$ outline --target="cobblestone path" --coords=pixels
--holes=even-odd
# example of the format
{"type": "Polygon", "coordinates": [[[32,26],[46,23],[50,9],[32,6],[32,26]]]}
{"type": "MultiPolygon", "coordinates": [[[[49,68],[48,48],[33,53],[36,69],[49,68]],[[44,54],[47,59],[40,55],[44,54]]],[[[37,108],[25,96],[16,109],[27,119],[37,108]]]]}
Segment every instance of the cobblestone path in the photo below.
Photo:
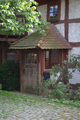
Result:
{"type": "MultiPolygon", "coordinates": [[[[11,112],[11,110],[9,115],[9,113],[6,115],[2,114],[2,118],[0,120],[80,120],[80,112],[77,108],[73,108],[73,109],[69,107],[60,106],[56,105],[56,107],[54,104],[50,105],[52,104],[42,107],[44,106],[35,105],[37,106],[30,106],[32,107],[25,105],[25,106],[24,108],[24,103],[22,108],[22,106],[23,105],[19,106],[19,108],[11,112]]],[[[6,111],[7,111],[7,108],[9,111],[8,104],[6,109],[5,107],[6,111]]],[[[1,113],[1,109],[0,111],[1,113]]]]}
{"type": "Polygon", "coordinates": [[[6,102],[2,103],[2,100],[0,100],[0,116],[1,114],[0,120],[80,120],[80,111],[79,107],[78,109],[74,107],[67,106],[54,104],[55,103],[46,103],[48,104],[40,103],[36,103],[36,105],[32,105],[30,106],[27,104],[25,104],[27,103],[22,101],[18,104],[16,104],[12,102],[10,103],[9,101],[5,101],[7,102],[5,103],[6,102]]]}

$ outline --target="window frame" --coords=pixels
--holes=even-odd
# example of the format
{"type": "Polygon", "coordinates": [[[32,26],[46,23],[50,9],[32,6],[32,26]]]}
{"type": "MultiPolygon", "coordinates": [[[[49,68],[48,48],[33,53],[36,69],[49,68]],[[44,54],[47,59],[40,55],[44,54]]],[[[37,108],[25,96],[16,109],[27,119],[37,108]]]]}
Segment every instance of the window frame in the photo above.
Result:
{"type": "MultiPolygon", "coordinates": [[[[53,57],[51,58],[51,50],[52,50],[53,50],[55,49],[47,50],[44,51],[45,57],[45,69],[47,70],[48,69],[52,69],[52,65],[53,66],[58,64],[51,65],[53,64],[50,64],[50,63],[53,59],[53,57]],[[46,66],[46,62],[48,59],[46,57],[46,51],[49,51],[49,59],[48,63],[49,61],[49,66],[47,68],[46,66]]],[[[59,61],[58,65],[59,63],[62,68],[62,49],[56,49],[55,50],[59,50],[60,51],[59,54],[59,59],[60,63],[59,61]]],[[[58,58],[54,58],[54,60],[56,59],[58,58]]],[[[53,53],[52,57],[53,55],[54,55],[53,53]]]]}
{"type": "Polygon", "coordinates": [[[50,22],[55,22],[60,20],[60,1],[56,1],[58,2],[52,2],[48,4],[47,11],[47,21],[50,22]],[[57,13],[58,11],[57,18],[50,19],[50,6],[55,6],[58,5],[58,9],[57,13]]]}

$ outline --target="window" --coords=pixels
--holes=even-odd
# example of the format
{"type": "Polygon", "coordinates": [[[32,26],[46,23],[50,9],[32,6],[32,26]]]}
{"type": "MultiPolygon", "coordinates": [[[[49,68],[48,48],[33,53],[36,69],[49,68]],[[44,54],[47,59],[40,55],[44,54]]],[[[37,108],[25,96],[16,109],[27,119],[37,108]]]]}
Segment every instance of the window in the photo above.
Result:
{"type": "Polygon", "coordinates": [[[55,6],[50,6],[49,20],[50,19],[57,19],[58,15],[58,5],[53,5],[55,6]]]}
{"type": "Polygon", "coordinates": [[[28,64],[37,64],[37,54],[32,53],[28,53],[27,55],[26,53],[26,58],[25,63],[28,64]]]}
{"type": "Polygon", "coordinates": [[[16,63],[16,53],[9,52],[11,53],[7,53],[7,60],[14,60],[16,63]]]}
{"type": "Polygon", "coordinates": [[[62,63],[62,50],[55,49],[53,50],[46,50],[45,53],[45,69],[51,69],[52,67],[53,66],[59,64],[61,65],[62,63]]]}
{"type": "Polygon", "coordinates": [[[53,4],[49,4],[48,7],[48,21],[51,21],[49,22],[54,21],[58,21],[59,20],[60,8],[59,3],[54,3],[56,4],[51,3],[53,4]]]}

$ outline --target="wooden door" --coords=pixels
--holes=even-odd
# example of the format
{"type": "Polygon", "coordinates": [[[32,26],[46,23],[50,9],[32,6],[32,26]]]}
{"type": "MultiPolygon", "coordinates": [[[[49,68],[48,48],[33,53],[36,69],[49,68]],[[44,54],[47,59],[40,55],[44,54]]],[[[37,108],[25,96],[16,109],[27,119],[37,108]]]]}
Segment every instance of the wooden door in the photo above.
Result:
{"type": "Polygon", "coordinates": [[[33,52],[26,52],[24,58],[25,56],[25,78],[27,87],[26,91],[29,92],[33,92],[37,90],[38,85],[38,81],[37,76],[38,78],[37,74],[38,68],[38,55],[36,51],[31,51],[33,52]]]}

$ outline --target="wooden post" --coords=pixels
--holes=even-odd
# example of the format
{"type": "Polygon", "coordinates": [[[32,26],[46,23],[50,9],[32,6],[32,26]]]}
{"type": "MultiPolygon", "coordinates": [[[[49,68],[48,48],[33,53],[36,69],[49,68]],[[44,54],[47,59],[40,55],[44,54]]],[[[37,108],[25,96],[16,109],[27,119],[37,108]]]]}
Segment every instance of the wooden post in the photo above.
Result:
{"type": "Polygon", "coordinates": [[[69,26],[68,22],[69,16],[69,0],[65,0],[65,37],[68,42],[68,34],[69,26]]]}
{"type": "MultiPolygon", "coordinates": [[[[68,50],[63,50],[62,55],[62,61],[67,60],[68,62],[68,59],[66,55],[68,55],[68,50]]],[[[65,75],[67,71],[67,69],[63,75],[63,81],[66,85],[67,83],[67,81],[64,75],[65,75]]],[[[63,68],[64,66],[64,62],[62,66],[63,68]]]]}
{"type": "Polygon", "coordinates": [[[43,72],[45,68],[45,64],[44,55],[44,50],[41,50],[40,55],[41,67],[41,75],[43,78],[43,72]]]}
{"type": "MultiPolygon", "coordinates": [[[[67,56],[68,54],[68,50],[66,49],[67,50],[63,49],[62,52],[62,61],[67,60],[68,60],[67,56]]],[[[64,63],[61,65],[64,66],[64,63]]]]}
{"type": "MultiPolygon", "coordinates": [[[[40,50],[40,63],[41,73],[40,71],[41,75],[41,79],[43,77],[43,73],[45,68],[45,59],[44,54],[44,50],[40,50]]],[[[41,93],[44,94],[43,79],[40,80],[41,83],[40,88],[39,88],[41,93]]]]}
{"type": "Polygon", "coordinates": [[[21,49],[19,52],[19,68],[20,66],[19,70],[20,68],[20,93],[21,91],[21,49]]]}
{"type": "Polygon", "coordinates": [[[2,42],[2,63],[3,63],[5,58],[4,57],[4,50],[5,52],[4,42],[2,42]]]}
{"type": "Polygon", "coordinates": [[[0,66],[2,63],[2,43],[0,43],[0,66]]]}

